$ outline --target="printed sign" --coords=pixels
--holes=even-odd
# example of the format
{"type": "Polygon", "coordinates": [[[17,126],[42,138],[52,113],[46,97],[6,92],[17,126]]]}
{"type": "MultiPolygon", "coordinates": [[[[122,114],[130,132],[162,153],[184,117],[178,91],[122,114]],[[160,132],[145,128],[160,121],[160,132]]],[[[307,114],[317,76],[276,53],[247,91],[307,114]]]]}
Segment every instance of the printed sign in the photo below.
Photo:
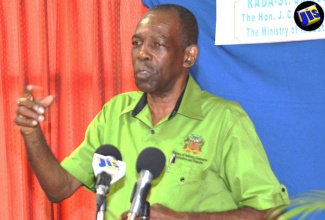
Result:
{"type": "Polygon", "coordinates": [[[269,43],[277,42],[298,41],[306,40],[325,39],[325,35],[324,14],[322,9],[325,9],[325,0],[318,0],[313,2],[300,0],[216,0],[216,11],[217,15],[215,45],[242,44],[269,43]],[[305,24],[314,24],[319,26],[316,29],[312,28],[301,28],[305,24]],[[306,19],[297,22],[295,19],[306,19]]]}

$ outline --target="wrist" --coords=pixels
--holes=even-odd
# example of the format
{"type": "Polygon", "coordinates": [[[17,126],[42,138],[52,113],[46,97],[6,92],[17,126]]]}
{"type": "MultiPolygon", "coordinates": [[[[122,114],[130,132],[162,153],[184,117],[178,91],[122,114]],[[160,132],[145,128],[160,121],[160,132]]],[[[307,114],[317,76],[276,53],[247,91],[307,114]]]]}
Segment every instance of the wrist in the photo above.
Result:
{"type": "Polygon", "coordinates": [[[25,138],[34,137],[32,136],[38,135],[38,134],[41,130],[39,124],[35,125],[37,126],[30,128],[32,127],[26,127],[20,126],[20,131],[21,135],[25,138]]]}

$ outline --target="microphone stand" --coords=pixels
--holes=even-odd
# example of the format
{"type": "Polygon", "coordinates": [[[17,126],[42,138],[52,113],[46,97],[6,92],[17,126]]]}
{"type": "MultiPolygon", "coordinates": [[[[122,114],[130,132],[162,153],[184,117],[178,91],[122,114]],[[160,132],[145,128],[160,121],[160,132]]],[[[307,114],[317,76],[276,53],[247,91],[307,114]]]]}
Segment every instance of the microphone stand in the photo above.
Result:
{"type": "Polygon", "coordinates": [[[111,181],[111,176],[104,172],[102,172],[97,180],[96,187],[96,201],[97,207],[96,220],[103,220],[105,219],[106,203],[106,195],[109,191],[109,185],[111,181]]]}
{"type": "MultiPolygon", "coordinates": [[[[141,208],[139,216],[140,216],[142,220],[149,220],[150,218],[150,203],[146,201],[145,203],[141,204],[141,208]]],[[[129,213],[128,216],[128,220],[135,220],[137,216],[136,213],[129,213]]]]}
{"type": "MultiPolygon", "coordinates": [[[[149,219],[144,217],[146,217],[144,214],[144,209],[149,210],[150,206],[148,202],[146,202],[146,199],[148,194],[151,187],[152,174],[147,170],[141,170],[140,173],[140,177],[136,183],[131,197],[131,207],[128,215],[128,219],[126,220],[135,220],[137,216],[138,217],[142,216],[145,219],[149,219]]],[[[149,212],[150,211],[146,211],[148,216],[147,217],[149,217],[149,212]]]]}
{"type": "Polygon", "coordinates": [[[98,208],[96,218],[96,220],[103,220],[105,219],[106,203],[106,198],[105,189],[104,191],[102,187],[99,187],[97,190],[97,199],[96,197],[98,208]]]}
{"type": "Polygon", "coordinates": [[[104,202],[100,207],[99,211],[97,213],[97,218],[95,219],[100,220],[104,220],[105,218],[106,204],[106,202],[104,202]]]}

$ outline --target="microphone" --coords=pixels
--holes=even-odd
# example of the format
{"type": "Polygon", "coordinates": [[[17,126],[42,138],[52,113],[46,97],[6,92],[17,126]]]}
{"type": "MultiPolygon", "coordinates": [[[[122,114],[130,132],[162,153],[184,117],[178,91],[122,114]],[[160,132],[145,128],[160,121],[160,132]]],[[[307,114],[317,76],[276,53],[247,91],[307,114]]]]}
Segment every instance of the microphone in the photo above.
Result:
{"type": "Polygon", "coordinates": [[[148,147],[141,152],[137,159],[136,169],[139,174],[138,179],[134,187],[133,192],[131,198],[131,207],[129,211],[128,220],[133,220],[138,217],[142,208],[145,208],[146,200],[149,193],[151,186],[151,181],[156,178],[160,175],[165,165],[166,159],[163,153],[159,149],[152,147],[148,147]]]}
{"type": "Polygon", "coordinates": [[[96,183],[95,188],[97,196],[96,199],[98,208],[105,203],[106,199],[105,197],[109,190],[110,185],[113,184],[120,179],[125,175],[126,168],[126,164],[122,160],[121,154],[117,148],[112,145],[101,145],[95,152],[93,158],[92,164],[95,178],[96,178],[96,183]]]}

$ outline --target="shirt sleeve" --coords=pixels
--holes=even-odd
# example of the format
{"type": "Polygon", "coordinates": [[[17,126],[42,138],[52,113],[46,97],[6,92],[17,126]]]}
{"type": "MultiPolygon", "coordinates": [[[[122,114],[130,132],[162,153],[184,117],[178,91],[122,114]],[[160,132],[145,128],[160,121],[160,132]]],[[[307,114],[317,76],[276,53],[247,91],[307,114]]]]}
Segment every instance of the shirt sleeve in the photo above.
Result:
{"type": "Polygon", "coordinates": [[[85,187],[93,191],[95,186],[95,180],[92,165],[92,161],[94,153],[97,148],[101,146],[103,137],[103,128],[105,124],[105,119],[103,109],[93,120],[89,125],[86,131],[85,137],[82,143],[67,157],[61,162],[61,166],[65,169],[72,175],[80,181],[82,182],[85,187]]]}
{"type": "Polygon", "coordinates": [[[239,118],[231,127],[227,133],[221,155],[222,155],[221,166],[221,174],[227,184],[232,196],[238,205],[238,207],[248,206],[259,210],[263,210],[287,204],[289,203],[289,199],[286,187],[284,185],[280,184],[272,170],[263,147],[252,123],[247,115],[239,118]]]}

